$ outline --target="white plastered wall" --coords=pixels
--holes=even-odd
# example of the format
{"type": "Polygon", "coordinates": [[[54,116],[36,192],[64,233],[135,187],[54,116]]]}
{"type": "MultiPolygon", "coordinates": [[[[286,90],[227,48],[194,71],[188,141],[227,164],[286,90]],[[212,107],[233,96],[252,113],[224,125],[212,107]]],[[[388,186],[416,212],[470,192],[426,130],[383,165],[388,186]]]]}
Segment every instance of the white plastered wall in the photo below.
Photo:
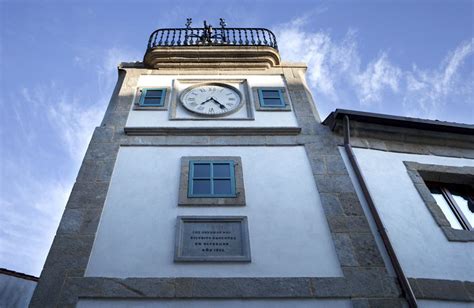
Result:
{"type": "Polygon", "coordinates": [[[286,147],[122,147],[119,152],[98,230],[85,276],[116,277],[327,277],[342,276],[341,270],[304,147],[300,146],[286,147]],[[186,264],[173,262],[175,222],[178,215],[248,215],[252,263],[198,263],[186,264]],[[246,194],[246,207],[177,207],[181,156],[241,156],[246,194]]]}
{"type": "Polygon", "coordinates": [[[232,299],[228,300],[222,299],[214,300],[210,299],[192,300],[122,300],[103,300],[83,299],[78,302],[77,308],[112,308],[147,308],[156,307],[179,308],[187,307],[202,308],[214,308],[218,307],[235,308],[245,307],[249,308],[260,307],[285,308],[304,308],[308,307],[315,308],[350,308],[352,306],[349,300],[336,300],[326,299],[322,300],[308,299],[250,299],[246,300],[232,299]]]}
{"type": "Polygon", "coordinates": [[[445,301],[425,300],[418,300],[417,303],[419,308],[471,308],[473,307],[473,303],[463,302],[445,301]]]}
{"type": "MultiPolygon", "coordinates": [[[[169,120],[171,109],[163,111],[154,111],[134,110],[133,105],[125,127],[298,127],[297,122],[293,111],[255,111],[254,100],[252,93],[252,88],[263,87],[286,87],[283,76],[279,75],[237,75],[233,76],[211,75],[181,75],[177,76],[169,75],[141,75],[138,80],[137,87],[145,88],[148,87],[162,87],[173,88],[173,82],[177,80],[200,79],[204,81],[211,80],[220,80],[223,82],[230,80],[245,79],[248,83],[250,94],[249,108],[253,109],[254,120],[225,120],[205,121],[183,120],[169,120]]],[[[175,82],[174,87],[179,90],[184,88],[191,84],[181,84],[175,82]]],[[[242,110],[232,115],[225,117],[241,117],[245,113],[242,107],[242,110]]],[[[243,86],[239,90],[244,91],[243,86]]],[[[230,84],[237,86],[235,83],[230,84]]],[[[178,113],[183,111],[178,110],[178,113]]],[[[134,96],[134,103],[136,99],[134,96]]]]}
{"type": "MultiPolygon", "coordinates": [[[[413,278],[423,278],[474,281],[474,243],[456,242],[450,242],[436,223],[407,173],[404,161],[460,167],[465,166],[474,166],[474,160],[468,159],[387,152],[374,150],[354,148],[355,154],[372,197],[394,247],[406,275],[413,278]]],[[[346,157],[345,162],[349,168],[349,163],[346,157]]]]}

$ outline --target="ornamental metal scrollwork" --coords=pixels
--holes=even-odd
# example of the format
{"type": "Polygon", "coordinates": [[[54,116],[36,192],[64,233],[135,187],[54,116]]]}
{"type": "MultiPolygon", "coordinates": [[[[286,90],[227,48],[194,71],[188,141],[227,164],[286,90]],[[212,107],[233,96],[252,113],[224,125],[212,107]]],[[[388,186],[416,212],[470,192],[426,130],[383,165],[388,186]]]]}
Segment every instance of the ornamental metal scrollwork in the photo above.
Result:
{"type": "Polygon", "coordinates": [[[278,48],[275,36],[270,30],[263,28],[227,28],[227,24],[223,18],[219,19],[220,28],[215,28],[205,20],[203,23],[203,28],[191,28],[192,18],[187,18],[185,28],[174,28],[158,29],[151,34],[147,46],[148,50],[160,47],[198,46],[206,45],[211,46],[217,46],[221,45],[228,46],[264,46],[271,47],[278,50],[278,48]]]}

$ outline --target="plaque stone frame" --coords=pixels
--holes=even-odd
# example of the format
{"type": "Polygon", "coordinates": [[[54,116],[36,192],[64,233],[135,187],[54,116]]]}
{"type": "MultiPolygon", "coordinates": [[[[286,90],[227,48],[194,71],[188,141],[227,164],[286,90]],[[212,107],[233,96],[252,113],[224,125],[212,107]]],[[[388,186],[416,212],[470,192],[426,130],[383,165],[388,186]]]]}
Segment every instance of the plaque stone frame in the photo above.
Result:
{"type": "Polygon", "coordinates": [[[251,262],[250,246],[249,239],[247,216],[178,216],[176,226],[175,250],[174,261],[177,262],[251,262]],[[192,240],[186,241],[184,237],[186,225],[190,225],[194,223],[202,225],[204,224],[221,223],[236,223],[240,224],[240,241],[234,245],[240,245],[240,249],[241,253],[226,255],[215,255],[211,256],[187,254],[185,250],[189,250],[186,245],[191,245],[193,244],[192,240]]]}

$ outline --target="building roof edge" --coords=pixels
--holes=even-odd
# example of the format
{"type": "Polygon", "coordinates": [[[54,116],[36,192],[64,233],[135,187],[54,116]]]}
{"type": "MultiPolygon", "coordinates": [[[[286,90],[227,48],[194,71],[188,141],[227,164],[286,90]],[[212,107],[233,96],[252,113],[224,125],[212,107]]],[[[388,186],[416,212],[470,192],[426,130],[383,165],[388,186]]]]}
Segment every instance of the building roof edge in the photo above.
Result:
{"type": "Polygon", "coordinates": [[[424,119],[375,113],[374,113],[343,109],[337,109],[330,113],[322,123],[323,124],[334,129],[337,120],[343,119],[343,117],[347,115],[352,120],[360,122],[370,123],[388,126],[393,126],[425,130],[463,134],[474,135],[474,125],[459,123],[435,120],[424,119]]]}
{"type": "Polygon", "coordinates": [[[0,274],[9,275],[7,276],[12,276],[20,278],[37,282],[39,279],[39,278],[34,276],[11,270],[9,270],[5,268],[0,268],[0,274]]]}

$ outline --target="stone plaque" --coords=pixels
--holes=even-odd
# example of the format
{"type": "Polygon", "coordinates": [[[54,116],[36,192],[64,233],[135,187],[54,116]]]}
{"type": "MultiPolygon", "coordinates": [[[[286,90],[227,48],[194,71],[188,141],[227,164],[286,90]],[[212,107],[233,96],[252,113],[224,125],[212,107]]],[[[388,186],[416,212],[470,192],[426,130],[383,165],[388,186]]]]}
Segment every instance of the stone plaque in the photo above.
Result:
{"type": "Polygon", "coordinates": [[[176,231],[175,256],[175,262],[185,262],[189,261],[200,262],[251,262],[250,253],[247,219],[245,216],[178,216],[176,231]]]}

